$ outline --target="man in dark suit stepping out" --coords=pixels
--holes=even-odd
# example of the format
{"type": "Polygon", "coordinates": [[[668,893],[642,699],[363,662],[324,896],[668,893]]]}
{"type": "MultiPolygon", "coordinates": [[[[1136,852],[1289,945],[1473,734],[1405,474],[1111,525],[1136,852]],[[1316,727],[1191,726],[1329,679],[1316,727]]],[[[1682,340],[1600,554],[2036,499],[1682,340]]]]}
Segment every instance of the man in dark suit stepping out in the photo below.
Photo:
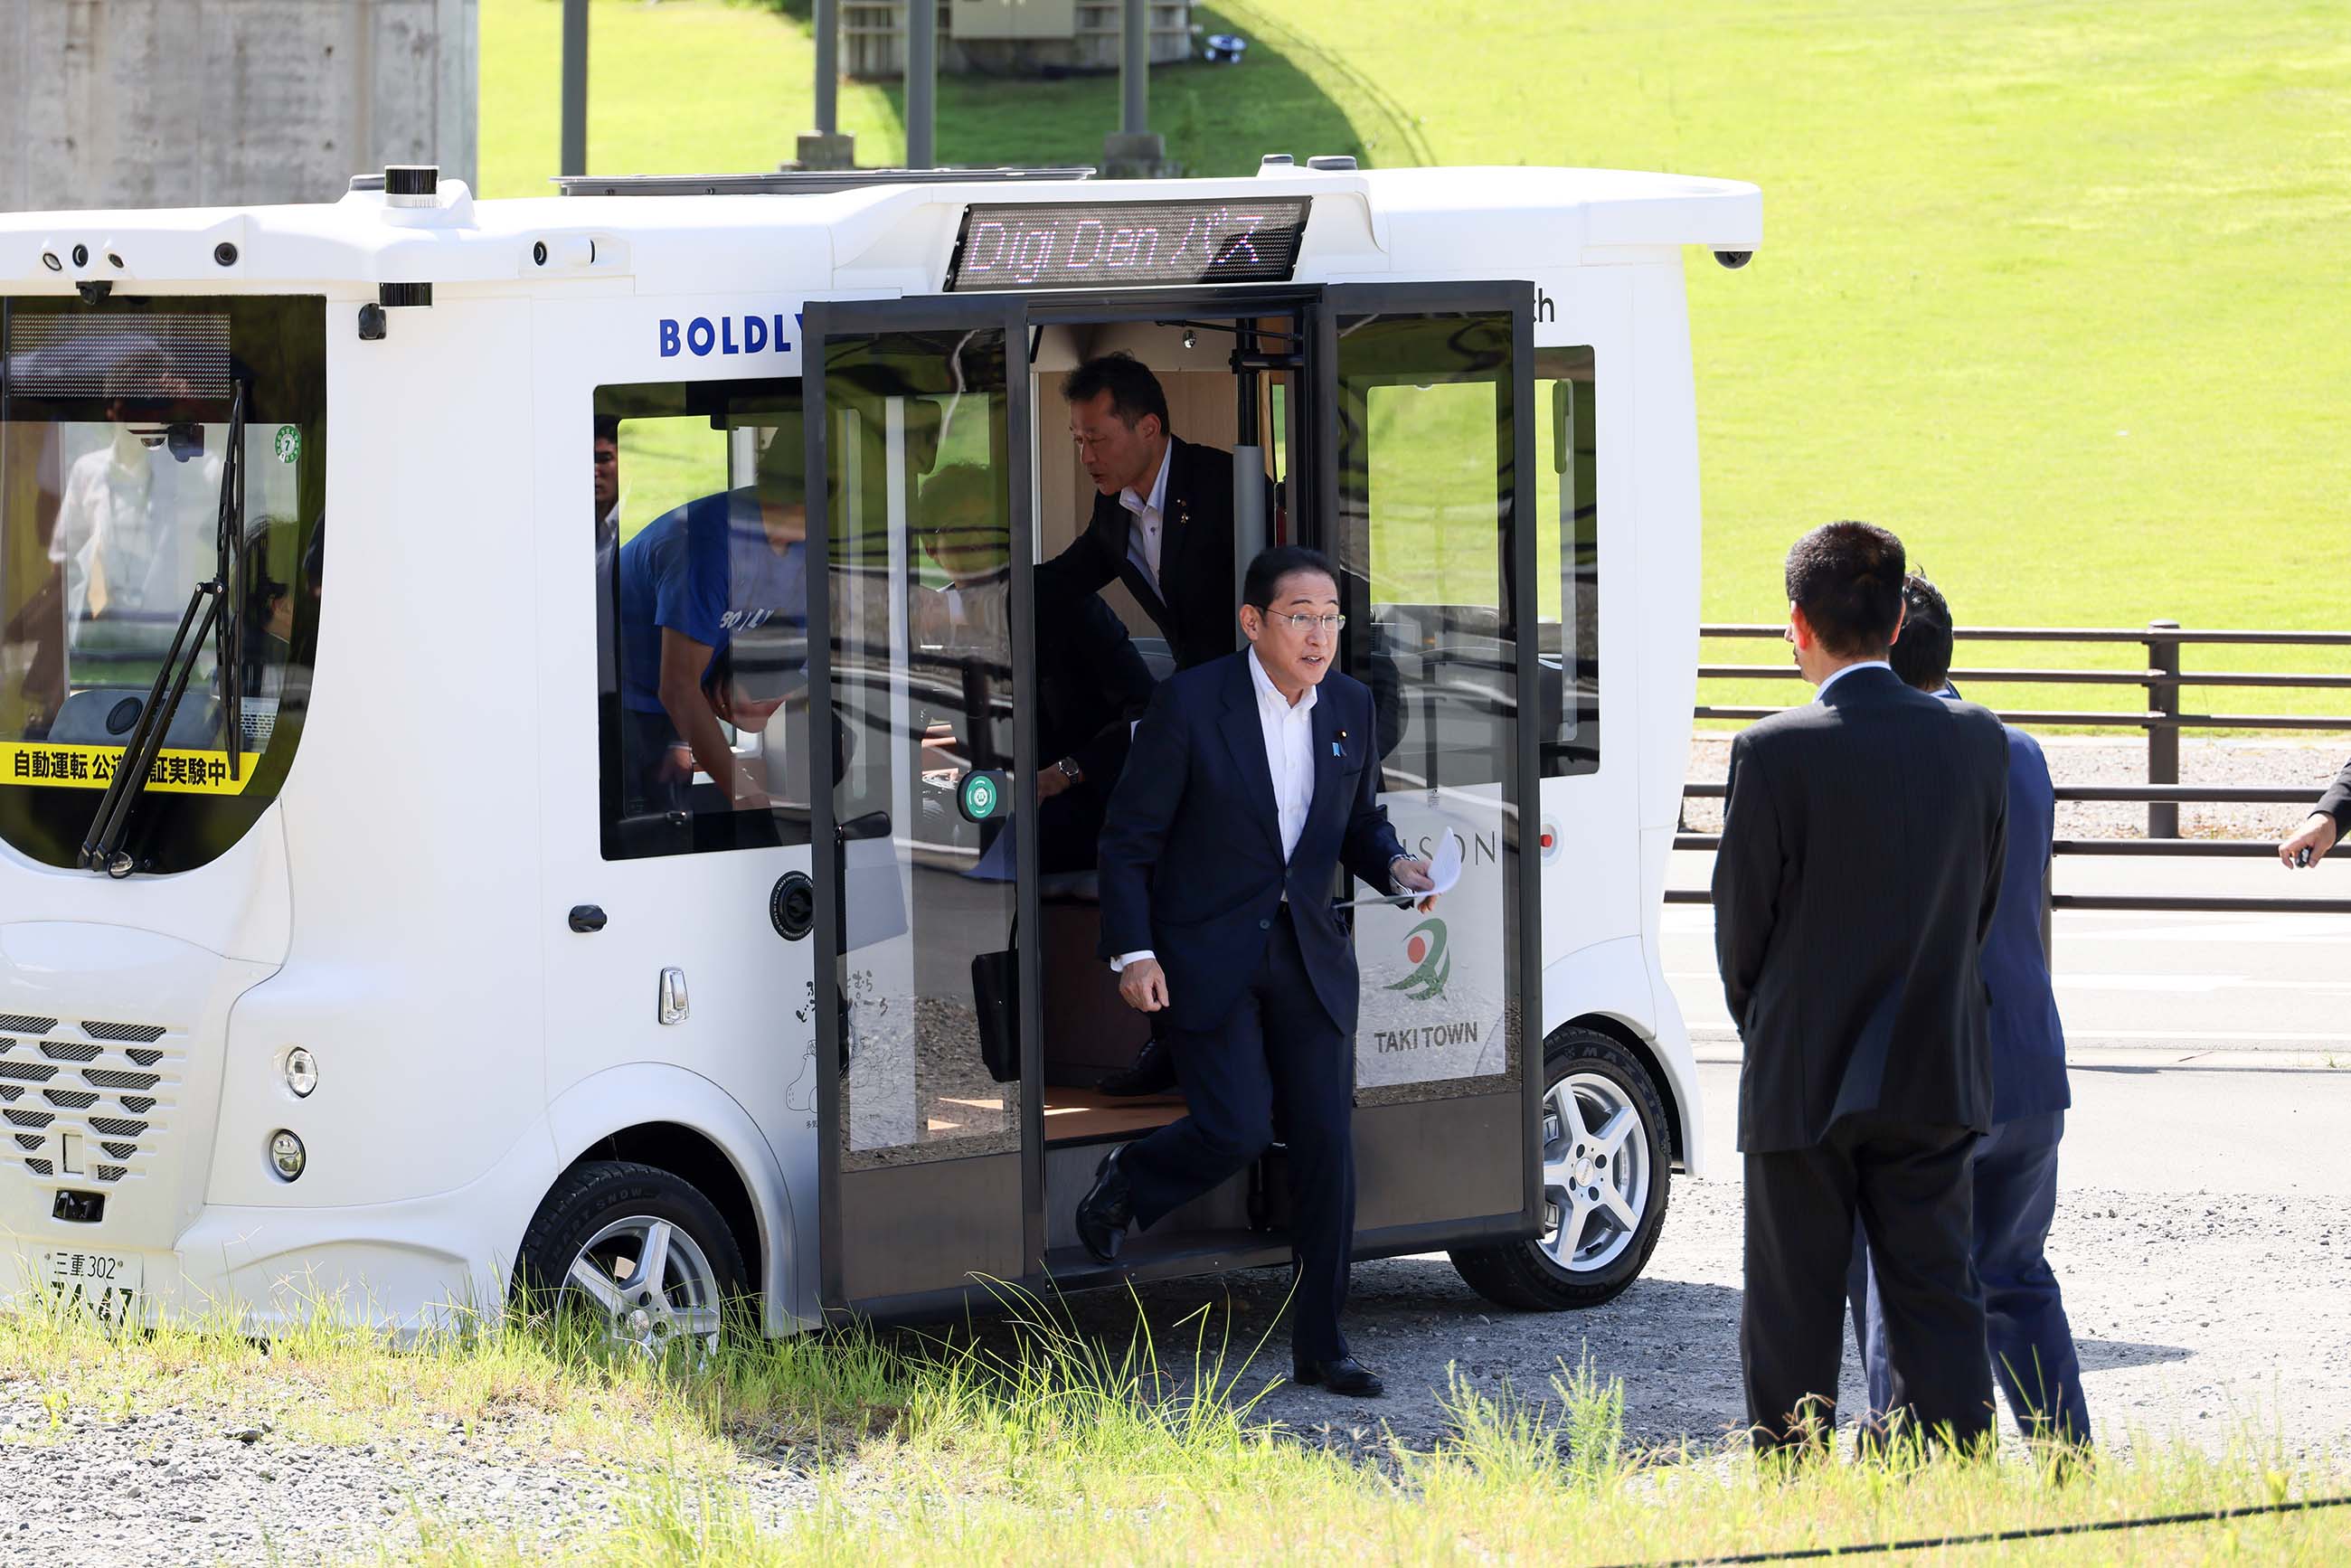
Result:
{"type": "Polygon", "coordinates": [[[1991,1391],[1982,1293],[1973,1260],[1971,1155],[1992,1113],[1989,1008],[1980,956],[1999,896],[2005,846],[2008,746],[2001,723],[1984,708],[1914,691],[1886,664],[1902,620],[1905,550],[1892,533],[1861,522],[1836,522],[1797,540],[1784,569],[1795,662],[1820,698],[1754,724],[1732,743],[1727,814],[1713,881],[1717,952],[1729,1009],[1743,1039],[1738,1144],[1744,1155],[1746,1286],[1740,1336],[1749,1418],[1759,1450],[1825,1450],[1834,1427],[1847,1272],[1857,1213],[1871,1247],[1880,1289],[1893,1407],[1928,1434],[1968,1447],[1990,1433],[1991,1391]]]}
{"type": "Polygon", "coordinates": [[[1298,1381],[1353,1396],[1379,1395],[1381,1381],[1352,1356],[1341,1327],[1353,1228],[1353,1074],[1359,980],[1351,937],[1331,904],[1340,867],[1385,894],[1430,889],[1427,864],[1404,851],[1377,801],[1373,698],[1366,686],[1330,668],[1343,620],[1331,563],[1312,550],[1277,546],[1250,563],[1238,617],[1249,649],[1177,674],[1156,689],[1107,810],[1099,849],[1103,956],[1119,971],[1121,994],[1137,1010],[1167,1014],[1166,1036],[1190,1114],[1110,1154],[1075,1214],[1080,1239],[1100,1261],[1114,1260],[1129,1223],[1147,1226],[1249,1166],[1279,1134],[1285,1145],[1294,1216],[1293,1371],[1298,1381]]]}
{"type": "MultiPolygon", "coordinates": [[[[2027,733],[2008,727],[2008,816],[2004,873],[1981,962],[1990,997],[1993,1123],[1970,1164],[1975,1261],[1983,1290],[1991,1363],[2024,1437],[2086,1446],[2091,1436],[2076,1351],[2058,1282],[2044,1252],[2055,1209],[2058,1152],[2070,1097],[2063,1030],[2042,939],[2042,895],[2053,841],[2054,789],[2042,748],[2027,733]]],[[[1953,645],[1952,615],[1943,596],[1925,577],[1913,573],[1906,582],[1903,630],[1889,656],[1894,672],[1911,687],[1955,702],[1961,695],[1949,682],[1953,645]]],[[[1867,1246],[1858,1239],[1848,1291],[1873,1412],[1883,1412],[1892,1400],[1882,1307],[1871,1282],[1867,1246]]]]}

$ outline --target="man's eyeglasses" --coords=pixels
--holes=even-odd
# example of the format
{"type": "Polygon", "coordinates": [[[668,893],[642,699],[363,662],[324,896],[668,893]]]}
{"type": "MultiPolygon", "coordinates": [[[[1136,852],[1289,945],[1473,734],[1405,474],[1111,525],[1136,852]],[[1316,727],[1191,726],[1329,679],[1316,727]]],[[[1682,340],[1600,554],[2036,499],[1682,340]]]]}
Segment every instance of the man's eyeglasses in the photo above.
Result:
{"type": "Polygon", "coordinates": [[[1344,627],[1347,617],[1343,614],[1322,614],[1267,612],[1265,617],[1269,623],[1280,622],[1301,634],[1318,628],[1327,634],[1334,634],[1344,627]]]}

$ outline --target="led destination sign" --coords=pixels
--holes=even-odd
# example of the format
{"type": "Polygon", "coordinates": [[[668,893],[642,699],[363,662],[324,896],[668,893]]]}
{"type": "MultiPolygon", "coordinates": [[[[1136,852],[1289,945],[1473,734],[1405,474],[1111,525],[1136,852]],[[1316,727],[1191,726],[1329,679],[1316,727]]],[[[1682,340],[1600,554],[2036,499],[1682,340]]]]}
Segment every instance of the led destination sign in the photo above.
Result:
{"type": "Polygon", "coordinates": [[[975,204],[967,208],[945,283],[948,292],[1075,289],[1113,287],[1286,282],[1292,277],[1309,204],[1305,197],[1246,200],[1218,199],[1052,204],[975,204]]]}

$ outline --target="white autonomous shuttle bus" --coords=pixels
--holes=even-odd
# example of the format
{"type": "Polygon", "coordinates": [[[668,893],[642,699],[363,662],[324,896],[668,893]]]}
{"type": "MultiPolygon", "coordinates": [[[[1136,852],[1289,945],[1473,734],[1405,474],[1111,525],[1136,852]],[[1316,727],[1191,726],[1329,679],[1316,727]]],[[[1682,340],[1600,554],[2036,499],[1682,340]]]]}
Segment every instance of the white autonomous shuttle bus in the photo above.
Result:
{"type": "Polygon", "coordinates": [[[112,1319],[238,1312],[261,1328],[320,1306],[410,1325],[532,1281],[568,1288],[635,1344],[716,1333],[727,1297],[756,1297],[768,1332],[943,1307],[994,1280],[1062,1288],[1286,1261],[1281,1151],[1095,1265],[1070,1218],[1105,1147],[1181,1113],[1180,1094],[1115,1098],[1097,1086],[1146,1036],[1095,953],[1091,841],[1047,781],[1103,671],[1170,668],[1152,615],[1120,582],[1080,607],[1044,600],[1040,573],[1091,511],[1060,383],[1081,360],[1123,349],[1157,372],[1180,437],[1239,451],[1236,559],[1273,539],[1319,546],[1342,567],[1342,660],[1379,695],[1381,794],[1408,844],[1459,836],[1466,871],[1435,913],[1357,909],[1359,1256],[1447,1249],[1479,1291],[1516,1308],[1595,1303],[1638,1274],[1700,1129],[1690,1050],[1659,965],[1658,917],[1694,693],[1700,511],[1681,246],[1740,264],[1761,238],[1753,186],[1675,176],[1537,168],[1378,171],[1270,157],[1254,178],[1102,183],[1072,170],[578,180],[551,198],[484,203],[428,168],[360,178],[331,205],[0,216],[0,1291],[53,1286],[112,1319]]]}

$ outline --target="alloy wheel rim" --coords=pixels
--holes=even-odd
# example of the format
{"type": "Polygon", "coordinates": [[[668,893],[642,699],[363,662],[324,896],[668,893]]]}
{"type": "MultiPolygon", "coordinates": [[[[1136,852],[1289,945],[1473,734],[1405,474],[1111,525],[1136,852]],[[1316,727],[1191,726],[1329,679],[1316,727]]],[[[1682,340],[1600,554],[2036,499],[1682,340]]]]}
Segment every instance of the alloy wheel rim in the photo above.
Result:
{"type": "Polygon", "coordinates": [[[722,1306],[716,1272],[704,1249],[675,1222],[649,1216],[629,1216],[608,1223],[580,1248],[566,1272],[564,1284],[584,1297],[610,1347],[663,1361],[685,1344],[697,1364],[716,1351],[722,1325],[722,1306]]]}
{"type": "Polygon", "coordinates": [[[1571,1273],[1590,1273],[1613,1264],[1631,1244],[1646,1214],[1651,1182],[1648,1136],[1643,1117],[1624,1089],[1605,1075],[1586,1071],[1568,1074],[1550,1088],[1543,1103],[1542,1137],[1545,1228],[1538,1243],[1551,1262],[1571,1273]]]}

